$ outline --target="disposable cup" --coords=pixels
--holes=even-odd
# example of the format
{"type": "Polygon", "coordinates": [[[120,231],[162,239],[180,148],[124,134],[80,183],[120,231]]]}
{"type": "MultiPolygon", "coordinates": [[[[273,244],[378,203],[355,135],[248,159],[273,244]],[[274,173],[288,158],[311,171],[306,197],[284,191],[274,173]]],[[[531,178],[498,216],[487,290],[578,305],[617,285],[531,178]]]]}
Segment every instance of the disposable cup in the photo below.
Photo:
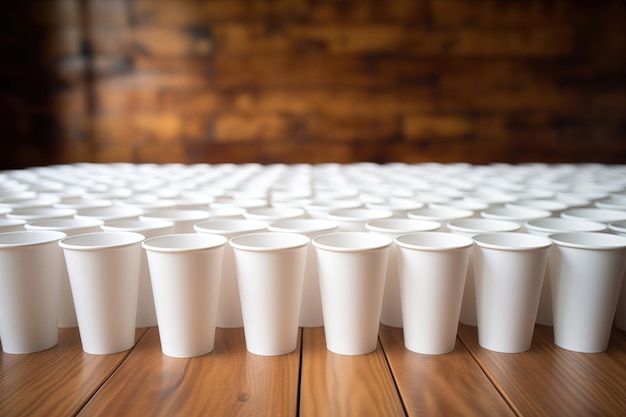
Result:
{"type": "MultiPolygon", "coordinates": [[[[525,222],[524,226],[527,232],[535,235],[547,237],[551,234],[562,232],[599,232],[603,231],[607,228],[605,224],[585,220],[575,219],[568,219],[560,217],[550,217],[525,222]]],[[[553,326],[553,321],[550,270],[549,266],[550,260],[549,256],[540,299],[536,321],[537,324],[548,326],[553,326]]],[[[554,251],[555,247],[551,247],[550,251],[554,251]]]]}
{"type": "Polygon", "coordinates": [[[134,346],[138,288],[141,259],[141,249],[140,244],[144,239],[143,235],[132,232],[108,232],[102,231],[68,237],[59,242],[64,254],[74,302],[83,350],[91,354],[108,354],[126,350],[134,346]]]}
{"type": "MultiPolygon", "coordinates": [[[[219,292],[216,325],[221,328],[239,328],[243,326],[243,319],[241,309],[241,305],[233,248],[229,245],[225,245],[223,249],[221,276],[221,282],[219,292]]],[[[222,235],[229,240],[240,235],[265,231],[266,227],[264,223],[256,221],[240,218],[238,219],[212,219],[197,224],[193,227],[197,233],[205,233],[222,235]]]]}
{"type": "Polygon", "coordinates": [[[561,217],[571,219],[586,220],[608,224],[626,220],[626,210],[616,210],[597,208],[578,208],[567,210],[561,213],[561,217]]]}
{"type": "Polygon", "coordinates": [[[327,219],[328,212],[339,209],[353,209],[362,207],[362,202],[355,200],[336,199],[320,200],[318,199],[303,206],[309,217],[323,220],[327,219]]]}
{"type": "Polygon", "coordinates": [[[319,236],[312,240],[317,252],[321,298],[327,349],[332,352],[345,355],[357,355],[370,353],[376,349],[378,332],[380,321],[389,248],[393,241],[389,237],[366,232],[338,232],[319,236]]]}
{"type": "MultiPolygon", "coordinates": [[[[151,281],[148,266],[146,253],[142,250],[138,291],[136,322],[136,328],[152,327],[157,325],[157,320],[151,281]]],[[[146,239],[162,235],[174,233],[174,223],[163,220],[120,219],[107,221],[101,227],[102,231],[117,232],[135,232],[141,234],[146,239]]]]}
{"type": "Polygon", "coordinates": [[[0,218],[0,233],[16,231],[21,231],[25,230],[26,220],[20,219],[12,219],[0,218]]]}
{"type": "Polygon", "coordinates": [[[271,356],[286,354],[295,350],[297,345],[298,325],[307,249],[310,239],[304,235],[291,233],[266,232],[241,235],[230,240],[230,244],[234,249],[243,320],[244,331],[247,350],[253,354],[271,356]]]}
{"type": "MultiPolygon", "coordinates": [[[[299,327],[318,327],[323,326],[323,319],[317,262],[317,255],[315,249],[312,245],[308,245],[300,311],[299,327]]],[[[291,220],[284,220],[270,223],[267,228],[270,231],[302,234],[312,239],[322,234],[330,233],[337,230],[338,224],[332,221],[316,219],[293,219],[291,220]]]]}
{"type": "MultiPolygon", "coordinates": [[[[381,323],[388,326],[402,328],[402,314],[400,294],[400,287],[398,277],[397,252],[397,244],[394,242],[390,245],[389,250],[381,316],[381,323]]],[[[366,223],[366,229],[371,233],[380,234],[388,237],[392,240],[403,234],[418,232],[434,231],[440,229],[441,224],[437,222],[420,220],[390,218],[388,219],[376,220],[366,223]]]]}
{"type": "Polygon", "coordinates": [[[434,232],[422,232],[399,236],[394,240],[398,246],[398,267],[400,282],[404,340],[405,347],[409,350],[424,354],[443,354],[454,350],[455,346],[461,305],[469,258],[473,243],[471,238],[450,233],[434,232]]]}
{"type": "Polygon", "coordinates": [[[60,218],[67,218],[71,219],[76,213],[76,210],[70,209],[62,209],[50,207],[31,207],[27,208],[18,208],[14,209],[5,216],[10,219],[22,219],[28,221],[28,222],[38,220],[60,218]]]}
{"type": "Polygon", "coordinates": [[[542,210],[534,208],[519,206],[521,207],[491,207],[488,209],[480,212],[481,217],[489,219],[504,220],[516,222],[523,226],[525,222],[542,218],[546,218],[551,216],[550,212],[546,210],[542,210]]]}
{"type": "MultiPolygon", "coordinates": [[[[53,218],[49,219],[38,220],[27,223],[24,228],[30,231],[57,231],[65,233],[69,237],[77,234],[90,233],[99,231],[102,221],[95,219],[89,219],[53,218]]],[[[60,285],[58,322],[58,327],[65,328],[77,327],[77,320],[66,266],[64,260],[61,265],[62,275],[60,285]]],[[[62,249],[58,250],[62,253],[62,249]]]]}
{"type": "Polygon", "coordinates": [[[63,256],[57,242],[66,236],[63,232],[49,231],[31,232],[23,231],[0,233],[0,338],[2,342],[2,349],[5,353],[16,354],[32,353],[50,348],[58,343],[58,308],[63,256]]]}
{"type": "MultiPolygon", "coordinates": [[[[614,326],[622,330],[626,330],[626,269],[625,271],[623,279],[615,315],[614,326]]],[[[626,221],[622,221],[609,224],[609,229],[614,233],[626,237],[626,221]]]]}
{"type": "Polygon", "coordinates": [[[531,346],[537,312],[547,261],[549,248],[553,244],[548,238],[522,233],[506,233],[479,234],[473,238],[475,243],[473,252],[477,314],[478,337],[479,345],[489,350],[506,353],[515,353],[527,351],[531,346]]]}
{"type": "Polygon", "coordinates": [[[189,233],[195,233],[194,225],[208,219],[210,215],[209,215],[208,211],[202,210],[189,210],[167,209],[159,210],[148,213],[139,217],[140,220],[162,220],[174,222],[174,233],[178,234],[189,233]]]}
{"type": "MultiPolygon", "coordinates": [[[[520,226],[518,223],[504,220],[497,220],[481,218],[468,218],[450,221],[447,226],[450,232],[472,238],[475,235],[488,233],[515,232],[519,230],[520,226]]],[[[474,277],[474,265],[472,253],[470,253],[461,309],[460,316],[460,322],[466,325],[477,326],[476,299],[474,277]]]]}
{"type": "Polygon", "coordinates": [[[81,209],[78,209],[74,217],[78,219],[84,219],[86,218],[103,220],[104,221],[124,219],[136,219],[145,212],[141,208],[133,207],[105,206],[107,207],[93,207],[81,209]]]}
{"type": "Polygon", "coordinates": [[[586,353],[601,352],[607,349],[626,264],[626,237],[606,233],[584,232],[550,234],[556,249],[551,253],[550,268],[555,344],[565,349],[586,353]]]}
{"type": "Polygon", "coordinates": [[[246,219],[262,222],[268,225],[273,222],[280,220],[302,218],[305,214],[305,210],[300,208],[294,207],[258,207],[256,208],[250,208],[243,214],[246,219]]]}
{"type": "Polygon", "coordinates": [[[160,340],[163,354],[174,357],[184,358],[205,355],[214,349],[217,306],[218,301],[223,249],[228,240],[224,236],[193,233],[164,235],[145,240],[142,244],[147,256],[156,309],[160,340]]]}
{"type": "Polygon", "coordinates": [[[451,207],[438,206],[438,208],[427,207],[409,212],[407,216],[409,219],[434,221],[442,223],[441,231],[448,231],[447,224],[449,221],[472,217],[475,213],[473,211],[459,208],[451,207]]]}

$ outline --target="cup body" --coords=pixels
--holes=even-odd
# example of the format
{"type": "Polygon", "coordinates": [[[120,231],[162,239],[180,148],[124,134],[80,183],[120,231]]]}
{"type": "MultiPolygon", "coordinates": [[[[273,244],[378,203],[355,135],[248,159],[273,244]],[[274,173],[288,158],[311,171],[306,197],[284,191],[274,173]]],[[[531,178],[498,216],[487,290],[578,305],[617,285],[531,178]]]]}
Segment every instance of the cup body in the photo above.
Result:
{"type": "Polygon", "coordinates": [[[321,298],[327,349],[335,353],[347,355],[357,355],[370,353],[376,349],[381,312],[389,248],[392,242],[389,237],[365,232],[337,232],[316,237],[313,241],[317,255],[321,298]]]}
{"type": "Polygon", "coordinates": [[[473,238],[475,243],[473,252],[478,334],[479,345],[489,350],[506,353],[524,352],[530,349],[541,291],[551,242],[548,238],[522,233],[497,233],[477,235],[473,238]]]}
{"type": "Polygon", "coordinates": [[[298,325],[307,249],[310,239],[304,235],[292,233],[267,232],[242,235],[229,240],[234,251],[247,350],[255,355],[270,356],[286,354],[295,350],[297,343],[298,325]]]}
{"type": "MultiPolygon", "coordinates": [[[[243,319],[241,309],[241,304],[233,248],[229,245],[225,245],[223,251],[221,275],[216,323],[217,327],[224,328],[239,328],[243,326],[243,319]]],[[[266,228],[265,224],[260,222],[241,218],[235,218],[231,219],[220,219],[208,220],[195,225],[194,228],[197,233],[203,233],[218,234],[223,236],[229,240],[240,235],[264,231],[266,228]]]]}
{"type": "MultiPolygon", "coordinates": [[[[323,319],[317,262],[317,255],[315,249],[312,245],[308,245],[300,311],[299,327],[318,327],[323,326],[323,319]]],[[[284,220],[268,224],[268,230],[274,232],[285,232],[302,234],[312,239],[319,235],[333,232],[337,230],[338,224],[332,221],[317,219],[297,219],[293,220],[284,220]]]]}
{"type": "MultiPolygon", "coordinates": [[[[520,229],[519,224],[511,221],[480,218],[467,218],[448,222],[448,230],[453,233],[469,237],[472,237],[479,234],[505,232],[514,232],[520,229]]],[[[472,253],[470,253],[462,302],[460,315],[459,319],[461,323],[472,326],[477,326],[476,309],[476,300],[474,278],[474,270],[472,253]]]]}
{"type": "MultiPolygon", "coordinates": [[[[614,326],[622,330],[626,330],[626,284],[623,283],[626,281],[626,270],[625,270],[620,293],[616,310],[614,322],[614,326]]],[[[614,233],[626,237],[626,220],[621,222],[617,222],[609,224],[609,229],[614,233]]]]}
{"type": "Polygon", "coordinates": [[[165,355],[182,358],[200,356],[211,352],[214,346],[217,306],[218,301],[223,248],[228,239],[219,235],[192,233],[164,235],[145,240],[142,244],[147,256],[155,303],[162,351],[165,355]]]}
{"type": "MultiPolygon", "coordinates": [[[[72,236],[77,234],[92,233],[100,230],[101,220],[93,219],[72,219],[62,218],[56,219],[43,219],[27,223],[24,228],[30,231],[41,231],[46,230],[63,232],[68,236],[72,236]]],[[[59,311],[58,326],[62,328],[78,327],[73,299],[65,262],[63,261],[61,266],[62,274],[59,299],[59,311]]]]}
{"type": "MultiPolygon", "coordinates": [[[[139,280],[136,322],[136,327],[139,328],[157,326],[157,321],[151,282],[146,252],[141,250],[141,260],[139,280]]],[[[174,223],[169,221],[161,220],[120,219],[105,222],[101,227],[102,231],[134,232],[142,234],[146,240],[147,239],[161,235],[174,233],[174,223]]]]}
{"type": "Polygon", "coordinates": [[[588,353],[601,352],[607,349],[626,263],[626,238],[606,233],[582,232],[569,232],[549,235],[555,244],[550,261],[550,274],[552,290],[552,298],[555,344],[569,350],[588,353]]]}
{"type": "Polygon", "coordinates": [[[55,346],[58,341],[58,316],[59,296],[62,274],[63,256],[57,242],[66,236],[64,233],[55,231],[42,231],[36,232],[18,231],[0,234],[0,336],[4,353],[21,354],[36,352],[55,346]]]}
{"type": "MultiPolygon", "coordinates": [[[[398,276],[397,252],[398,250],[395,241],[390,245],[389,250],[381,316],[381,323],[391,327],[402,328],[402,313],[400,295],[400,286],[398,276]]],[[[423,220],[416,220],[405,218],[400,219],[396,218],[376,220],[366,223],[366,228],[370,233],[381,234],[393,239],[403,234],[437,230],[442,226],[438,222],[423,220]]]]}
{"type": "Polygon", "coordinates": [[[394,240],[398,246],[398,268],[400,281],[404,342],[406,349],[425,354],[442,354],[454,350],[464,287],[470,254],[473,242],[469,237],[439,232],[423,232],[399,236],[394,240]]]}
{"type": "Polygon", "coordinates": [[[83,350],[87,353],[96,354],[107,354],[126,350],[134,346],[138,288],[141,260],[141,249],[140,244],[144,239],[143,235],[132,232],[102,232],[70,236],[59,242],[64,254],[74,302],[83,350]]]}

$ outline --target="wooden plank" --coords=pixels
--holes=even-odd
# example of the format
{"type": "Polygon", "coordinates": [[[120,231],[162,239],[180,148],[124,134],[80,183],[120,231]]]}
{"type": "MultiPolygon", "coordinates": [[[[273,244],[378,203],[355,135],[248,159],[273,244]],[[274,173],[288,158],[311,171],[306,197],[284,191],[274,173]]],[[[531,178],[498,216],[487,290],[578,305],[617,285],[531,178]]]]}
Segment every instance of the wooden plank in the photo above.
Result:
{"type": "Polygon", "coordinates": [[[404,346],[402,329],[381,326],[379,335],[383,349],[409,416],[514,416],[513,411],[500,395],[463,345],[458,340],[454,351],[443,355],[423,355],[409,351],[404,346]]]}
{"type": "Polygon", "coordinates": [[[380,345],[375,352],[366,355],[352,356],[339,355],[326,350],[324,328],[304,328],[300,407],[300,417],[317,416],[405,416],[404,411],[380,345]]]}
{"type": "Polygon", "coordinates": [[[294,353],[273,357],[264,357],[251,354],[246,351],[243,329],[217,329],[214,351],[204,356],[184,359],[162,355],[157,328],[151,328],[122,366],[107,382],[78,416],[144,415],[157,416],[253,416],[268,415],[295,416],[297,411],[298,381],[300,357],[300,344],[294,353]]]}
{"type": "MultiPolygon", "coordinates": [[[[75,415],[104,382],[127,357],[132,350],[108,355],[92,355],[83,352],[77,327],[59,329],[59,343],[54,347],[45,351],[24,355],[0,354],[0,413],[3,417],[20,416],[66,416],[75,415]]],[[[138,340],[145,333],[145,329],[138,329],[135,336],[138,340]]]]}
{"type": "Polygon", "coordinates": [[[459,337],[519,416],[586,416],[591,415],[620,417],[626,415],[626,336],[613,331],[607,352],[588,354],[573,352],[558,347],[554,344],[552,327],[536,325],[531,350],[520,354],[506,354],[493,352],[478,346],[477,328],[460,324],[459,337]]]}

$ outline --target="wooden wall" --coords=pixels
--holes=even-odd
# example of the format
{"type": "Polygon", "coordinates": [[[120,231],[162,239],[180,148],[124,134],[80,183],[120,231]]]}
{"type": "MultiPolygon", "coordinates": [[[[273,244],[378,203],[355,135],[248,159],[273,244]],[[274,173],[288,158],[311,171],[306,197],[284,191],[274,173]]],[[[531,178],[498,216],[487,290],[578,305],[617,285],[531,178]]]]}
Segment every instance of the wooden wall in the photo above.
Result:
{"type": "Polygon", "coordinates": [[[260,162],[465,161],[473,163],[539,161],[587,161],[626,163],[626,6],[622,0],[575,1],[571,0],[265,0],[42,0],[0,3],[0,168],[81,161],[178,162],[260,162]]]}

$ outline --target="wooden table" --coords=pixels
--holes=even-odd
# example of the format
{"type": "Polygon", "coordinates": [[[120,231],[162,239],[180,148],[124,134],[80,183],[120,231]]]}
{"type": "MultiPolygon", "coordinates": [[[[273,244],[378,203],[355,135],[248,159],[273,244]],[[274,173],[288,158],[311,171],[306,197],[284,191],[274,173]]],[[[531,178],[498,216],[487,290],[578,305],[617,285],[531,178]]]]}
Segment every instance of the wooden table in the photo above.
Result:
{"type": "Polygon", "coordinates": [[[25,355],[1,354],[0,359],[0,416],[183,416],[518,416],[626,416],[626,334],[613,331],[608,352],[596,354],[584,354],[567,351],[554,346],[551,327],[537,326],[531,351],[520,354],[500,354],[478,347],[476,328],[461,325],[455,350],[450,354],[430,356],[413,353],[403,347],[402,330],[381,326],[377,351],[361,356],[342,356],[326,351],[323,328],[301,329],[298,348],[292,354],[276,357],[261,357],[246,352],[243,329],[217,329],[215,350],[210,354],[192,359],[174,359],[161,354],[157,328],[138,329],[136,346],[128,351],[111,355],[83,354],[77,329],[60,329],[59,345],[46,351],[25,355]]]}

